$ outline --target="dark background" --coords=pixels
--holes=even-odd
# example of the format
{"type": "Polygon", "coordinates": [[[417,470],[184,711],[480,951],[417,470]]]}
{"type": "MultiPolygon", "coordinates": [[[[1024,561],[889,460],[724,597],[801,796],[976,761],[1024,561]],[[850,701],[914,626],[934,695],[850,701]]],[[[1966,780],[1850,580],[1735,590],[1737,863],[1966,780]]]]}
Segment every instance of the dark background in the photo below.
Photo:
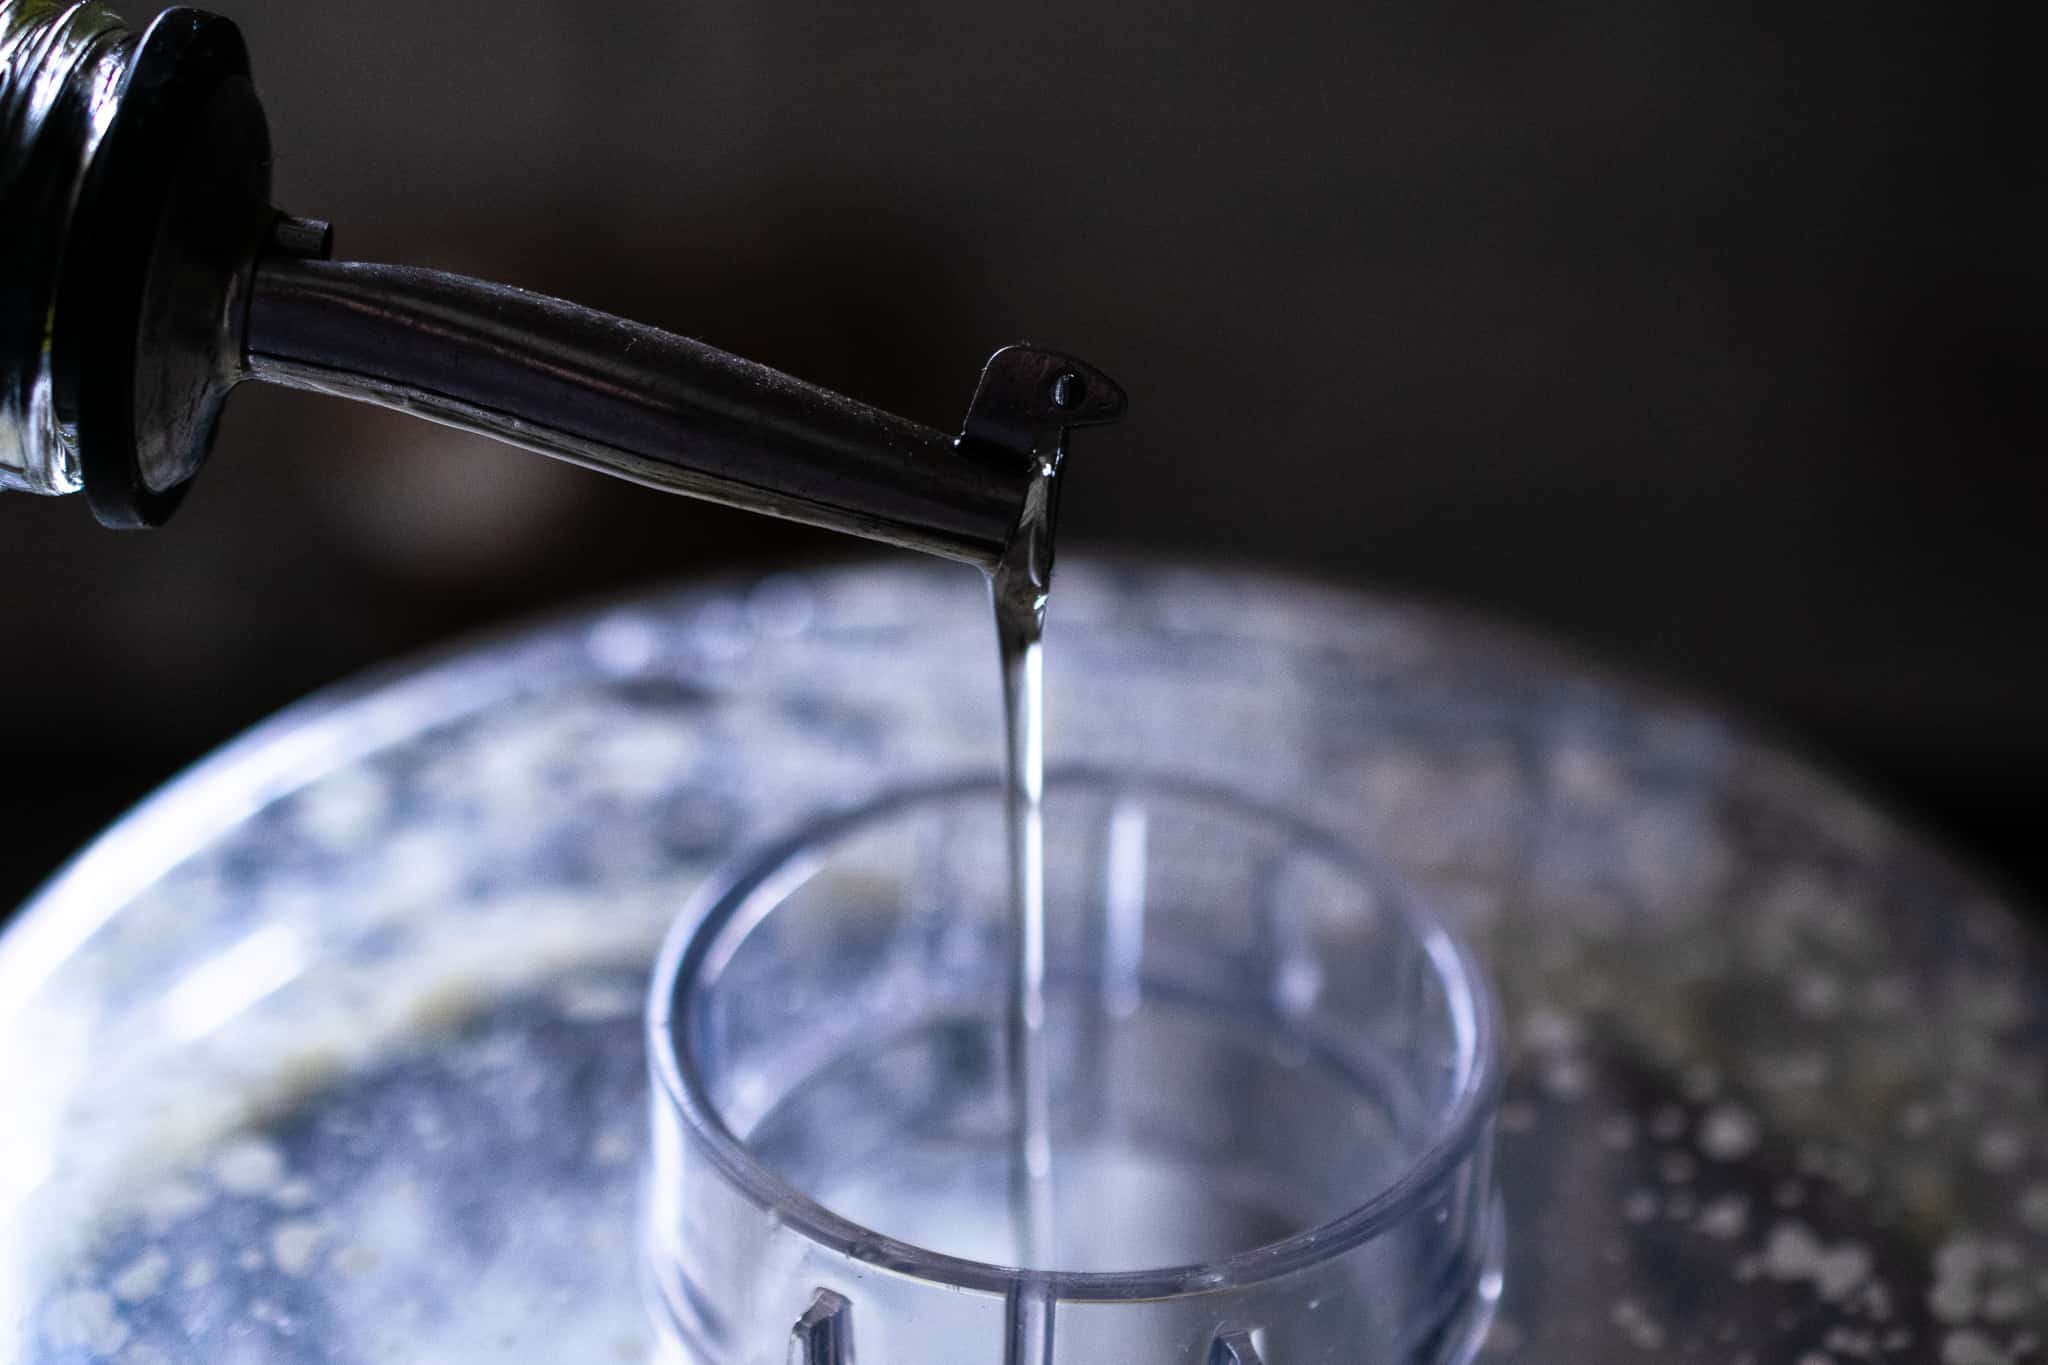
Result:
{"type": "MultiPolygon", "coordinates": [[[[1151,4],[677,3],[673,0],[217,0],[247,31],[274,132],[281,203],[337,222],[341,254],[472,271],[664,324],[941,426],[957,423],[982,355],[1019,336],[1070,346],[1127,383],[1130,422],[1080,446],[1067,497],[1067,541],[1265,560],[1460,601],[1564,635],[1728,703],[1836,762],[2037,897],[2048,885],[2048,645],[2040,605],[2048,526],[2048,330],[2037,45],[1980,12],[1614,0],[1578,7],[1151,4]]],[[[303,395],[247,390],[233,402],[215,460],[171,528],[144,536],[98,531],[80,500],[1,499],[0,906],[12,903],[110,817],[206,749],[316,686],[463,631],[650,579],[839,548],[827,536],[651,494],[407,420],[303,395]]]]}

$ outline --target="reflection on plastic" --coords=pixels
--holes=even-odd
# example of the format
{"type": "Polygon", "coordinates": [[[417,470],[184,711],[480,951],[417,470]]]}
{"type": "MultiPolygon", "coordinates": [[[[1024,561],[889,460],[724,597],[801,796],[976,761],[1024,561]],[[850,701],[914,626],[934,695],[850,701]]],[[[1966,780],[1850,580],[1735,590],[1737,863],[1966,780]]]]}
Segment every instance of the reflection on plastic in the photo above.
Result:
{"type": "Polygon", "coordinates": [[[195,968],[165,994],[161,1007],[165,1031],[180,1040],[192,1041],[208,1035],[289,982],[304,969],[308,956],[302,937],[288,925],[276,924],[261,928],[195,968]]]}

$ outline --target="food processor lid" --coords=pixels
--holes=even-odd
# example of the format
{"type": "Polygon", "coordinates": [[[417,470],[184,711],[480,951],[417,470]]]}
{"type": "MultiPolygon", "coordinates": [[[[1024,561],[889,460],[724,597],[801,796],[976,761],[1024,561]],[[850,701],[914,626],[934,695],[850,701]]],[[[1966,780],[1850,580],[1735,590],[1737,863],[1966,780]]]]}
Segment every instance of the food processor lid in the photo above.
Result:
{"type": "MultiPolygon", "coordinates": [[[[10,1097],[0,1178],[0,1339],[23,1361],[643,1359],[654,1347],[636,1280],[635,1208],[646,1099],[640,1008],[657,939],[712,864],[815,811],[895,783],[995,761],[997,708],[983,583],[966,569],[865,566],[688,588],[557,622],[311,700],[254,731],[167,788],[62,871],[0,938],[0,1080],[10,1097]]],[[[2017,1360],[2048,1324],[2048,953],[1992,892],[1840,785],[1696,708],[1644,692],[1522,637],[1421,608],[1270,576],[1069,557],[1049,629],[1052,755],[1176,770],[1279,802],[1383,851],[1459,919],[1492,968],[1511,1060],[1497,1155],[1509,1226],[1505,1289],[1491,1350],[1524,1362],[1646,1357],[2017,1360]]]]}

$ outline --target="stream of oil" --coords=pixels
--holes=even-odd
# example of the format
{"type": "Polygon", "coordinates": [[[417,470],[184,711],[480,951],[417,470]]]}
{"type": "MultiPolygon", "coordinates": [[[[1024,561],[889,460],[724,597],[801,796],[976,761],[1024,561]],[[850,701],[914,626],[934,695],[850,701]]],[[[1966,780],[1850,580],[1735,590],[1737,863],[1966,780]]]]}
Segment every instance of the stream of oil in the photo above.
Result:
{"type": "Polygon", "coordinates": [[[1005,798],[1010,881],[1009,972],[1005,1037],[1007,1075],[1012,1118],[1011,1212],[1019,1263],[1032,1268],[1054,1264],[1056,1240],[1045,1025],[1046,928],[1043,804],[1044,773],[1043,628],[1052,567],[1053,523],[1057,508],[1058,472],[1056,457],[1040,457],[1011,545],[989,578],[1002,667],[1006,741],[1005,798]]]}

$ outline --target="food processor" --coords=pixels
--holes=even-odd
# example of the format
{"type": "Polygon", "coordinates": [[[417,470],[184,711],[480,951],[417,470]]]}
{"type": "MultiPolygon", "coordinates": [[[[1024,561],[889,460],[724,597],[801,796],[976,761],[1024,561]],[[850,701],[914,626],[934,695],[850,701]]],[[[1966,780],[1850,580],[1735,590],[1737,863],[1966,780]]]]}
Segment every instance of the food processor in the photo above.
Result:
{"type": "Polygon", "coordinates": [[[657,487],[846,531],[926,558],[693,583],[576,613],[311,697],[176,779],[53,876],[0,938],[0,1343],[23,1362],[681,1360],[694,1365],[1386,1361],[2026,1362],[2048,1332],[2048,951],[1995,889],[1831,775],[1700,706],[1463,613],[1274,574],[1152,559],[1068,557],[1046,636],[1048,995],[1057,1236],[1034,1258],[987,1209],[1002,1178],[1000,706],[981,571],[998,567],[1046,461],[1124,404],[1108,376],[1059,350],[1020,344],[992,356],[956,435],[911,422],[685,339],[502,286],[398,266],[333,261],[329,228],[269,203],[269,131],[233,24],[176,9],[135,33],[99,5],[4,0],[0,30],[0,488],[84,498],[108,526],[151,527],[172,515],[237,384],[280,383],[392,407],[657,487]]]}

